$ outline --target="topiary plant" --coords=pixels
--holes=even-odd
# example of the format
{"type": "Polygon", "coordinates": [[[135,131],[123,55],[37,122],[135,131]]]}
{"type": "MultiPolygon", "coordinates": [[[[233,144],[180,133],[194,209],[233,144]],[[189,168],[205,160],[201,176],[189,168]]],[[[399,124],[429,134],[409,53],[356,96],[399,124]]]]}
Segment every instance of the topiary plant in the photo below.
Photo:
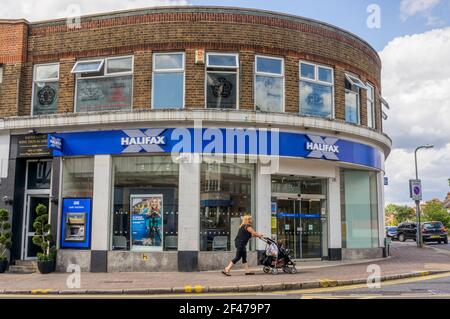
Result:
{"type": "Polygon", "coordinates": [[[47,207],[43,204],[38,204],[36,208],[36,212],[37,216],[33,224],[33,228],[35,229],[35,234],[32,240],[34,244],[40,247],[42,252],[39,252],[37,255],[39,261],[50,261],[54,260],[55,255],[55,251],[54,247],[50,247],[50,243],[52,239],[51,231],[51,226],[48,222],[48,213],[47,207]]]}
{"type": "Polygon", "coordinates": [[[11,238],[11,225],[9,222],[9,214],[8,210],[4,209],[0,209],[0,261],[4,261],[7,260],[6,252],[10,249],[12,245],[11,238]]]}

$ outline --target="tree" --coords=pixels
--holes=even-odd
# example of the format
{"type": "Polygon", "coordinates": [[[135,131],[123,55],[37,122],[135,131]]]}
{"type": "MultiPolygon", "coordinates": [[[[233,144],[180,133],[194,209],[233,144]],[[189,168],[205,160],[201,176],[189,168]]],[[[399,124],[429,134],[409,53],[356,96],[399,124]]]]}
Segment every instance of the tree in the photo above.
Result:
{"type": "Polygon", "coordinates": [[[411,207],[393,204],[390,204],[386,206],[385,211],[385,215],[387,216],[391,216],[389,224],[391,224],[388,226],[392,226],[397,225],[402,222],[407,221],[415,220],[416,217],[415,210],[411,207]]]}
{"type": "Polygon", "coordinates": [[[446,227],[450,227],[450,215],[444,206],[444,203],[437,199],[432,199],[434,200],[427,201],[424,206],[423,209],[423,220],[426,221],[441,221],[446,227]]]}
{"type": "Polygon", "coordinates": [[[47,207],[43,204],[38,204],[36,208],[36,212],[37,216],[33,224],[35,230],[35,234],[32,239],[33,243],[41,248],[42,252],[38,253],[37,256],[40,261],[50,261],[54,259],[54,253],[55,255],[54,247],[50,247],[50,243],[52,239],[52,236],[50,232],[51,226],[48,222],[49,217],[47,213],[48,212],[47,207]]]}
{"type": "Polygon", "coordinates": [[[2,261],[7,260],[6,253],[11,247],[12,246],[11,239],[11,224],[7,221],[9,221],[9,212],[5,209],[0,209],[0,261],[2,261]]]}

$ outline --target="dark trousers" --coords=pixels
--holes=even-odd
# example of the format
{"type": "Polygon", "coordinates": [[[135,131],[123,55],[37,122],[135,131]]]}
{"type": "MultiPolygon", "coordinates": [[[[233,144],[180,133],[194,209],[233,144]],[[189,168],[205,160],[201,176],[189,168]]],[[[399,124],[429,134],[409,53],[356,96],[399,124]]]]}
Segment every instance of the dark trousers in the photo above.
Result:
{"type": "Polygon", "coordinates": [[[246,245],[245,245],[241,243],[235,243],[235,246],[237,250],[236,252],[236,256],[232,259],[232,263],[235,264],[242,258],[242,263],[247,263],[247,256],[246,249],[246,245]]]}

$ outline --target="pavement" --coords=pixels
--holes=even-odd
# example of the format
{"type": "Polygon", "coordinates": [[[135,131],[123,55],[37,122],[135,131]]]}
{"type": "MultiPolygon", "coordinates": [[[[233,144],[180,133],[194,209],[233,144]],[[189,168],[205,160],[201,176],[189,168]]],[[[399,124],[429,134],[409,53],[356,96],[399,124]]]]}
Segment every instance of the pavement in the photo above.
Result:
{"type": "Polygon", "coordinates": [[[187,273],[169,272],[160,272],[146,273],[142,272],[112,273],[80,273],[79,288],[69,288],[78,281],[75,276],[68,273],[55,273],[43,275],[37,273],[31,274],[0,274],[0,294],[11,295],[57,294],[66,295],[171,295],[179,294],[186,295],[221,293],[239,293],[281,291],[304,289],[326,288],[367,283],[368,276],[379,266],[380,273],[374,275],[382,281],[434,275],[450,272],[450,250],[426,246],[422,249],[416,247],[414,242],[401,243],[395,242],[391,245],[390,258],[352,262],[297,262],[298,274],[287,274],[281,273],[277,275],[264,274],[260,268],[255,268],[256,275],[247,277],[242,270],[233,271],[231,277],[224,276],[220,271],[187,273]]]}

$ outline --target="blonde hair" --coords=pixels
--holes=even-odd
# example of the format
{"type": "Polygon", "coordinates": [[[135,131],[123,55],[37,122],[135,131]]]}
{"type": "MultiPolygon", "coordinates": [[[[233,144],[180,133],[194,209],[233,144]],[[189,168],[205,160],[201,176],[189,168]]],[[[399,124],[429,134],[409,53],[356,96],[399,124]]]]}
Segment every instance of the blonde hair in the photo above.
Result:
{"type": "Polygon", "coordinates": [[[240,226],[241,228],[244,225],[248,224],[249,225],[253,225],[253,223],[252,216],[250,215],[244,215],[242,218],[242,222],[240,226]]]}

